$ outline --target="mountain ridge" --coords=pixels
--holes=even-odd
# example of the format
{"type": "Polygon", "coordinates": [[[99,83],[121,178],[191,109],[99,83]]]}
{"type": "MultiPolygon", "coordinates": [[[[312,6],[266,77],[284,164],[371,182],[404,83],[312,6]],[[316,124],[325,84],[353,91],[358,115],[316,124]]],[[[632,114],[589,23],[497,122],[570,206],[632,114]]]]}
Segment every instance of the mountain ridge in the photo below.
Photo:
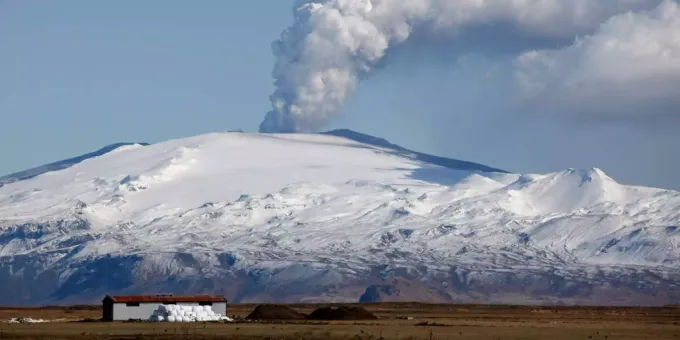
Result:
{"type": "MultiPolygon", "coordinates": [[[[413,151],[391,143],[385,139],[364,134],[348,129],[338,129],[329,131],[323,132],[319,134],[341,137],[365,144],[392,149],[396,152],[405,153],[412,153],[416,159],[451,168],[466,169],[495,172],[506,172],[506,171],[475,163],[431,155],[413,151]]],[[[54,162],[2,176],[0,176],[0,188],[4,185],[18,181],[29,179],[45,173],[65,169],[88,159],[104,155],[121,147],[136,145],[147,146],[151,144],[142,142],[136,143],[122,142],[108,145],[93,152],[54,162]]],[[[241,130],[235,130],[228,133],[245,133],[241,130]]]]}
{"type": "Polygon", "coordinates": [[[70,167],[83,161],[95,157],[100,156],[124,146],[137,145],[150,145],[147,143],[126,143],[116,143],[108,145],[96,151],[67,159],[50,163],[36,167],[2,176],[0,176],[0,187],[18,181],[30,179],[48,172],[61,170],[70,167]]]}
{"type": "Polygon", "coordinates": [[[418,152],[404,148],[398,145],[391,143],[385,139],[364,134],[348,129],[337,129],[321,133],[323,134],[337,136],[346,138],[366,144],[392,149],[401,155],[412,154],[414,159],[450,168],[465,170],[472,170],[488,172],[495,172],[508,173],[507,171],[476,163],[436,156],[418,152]]]}
{"type": "Polygon", "coordinates": [[[667,304],[680,302],[680,247],[680,192],[622,185],[598,169],[570,169],[548,174],[520,174],[480,171],[489,167],[469,163],[431,163],[387,141],[365,135],[338,136],[342,131],[323,134],[272,134],[214,133],[143,146],[128,146],[0,188],[0,277],[0,304],[82,303],[99,300],[105,294],[134,294],[159,292],[227,294],[234,302],[263,302],[358,301],[362,299],[413,299],[431,302],[610,304],[667,304]],[[462,169],[443,166],[461,164],[462,169]]]}

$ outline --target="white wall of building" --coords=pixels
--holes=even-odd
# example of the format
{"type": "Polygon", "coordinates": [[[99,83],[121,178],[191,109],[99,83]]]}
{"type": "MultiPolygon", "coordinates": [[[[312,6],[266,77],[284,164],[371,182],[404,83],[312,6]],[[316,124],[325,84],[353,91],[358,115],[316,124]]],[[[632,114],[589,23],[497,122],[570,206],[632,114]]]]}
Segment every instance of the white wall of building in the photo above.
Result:
{"type": "MultiPolygon", "coordinates": [[[[139,306],[129,306],[125,303],[114,303],[113,308],[113,321],[123,321],[131,319],[136,319],[147,320],[160,305],[157,301],[152,303],[139,303],[139,306]]],[[[211,307],[214,312],[226,316],[226,302],[213,302],[211,307]]],[[[198,302],[194,303],[176,303],[177,305],[192,306],[199,306],[198,302]]]]}

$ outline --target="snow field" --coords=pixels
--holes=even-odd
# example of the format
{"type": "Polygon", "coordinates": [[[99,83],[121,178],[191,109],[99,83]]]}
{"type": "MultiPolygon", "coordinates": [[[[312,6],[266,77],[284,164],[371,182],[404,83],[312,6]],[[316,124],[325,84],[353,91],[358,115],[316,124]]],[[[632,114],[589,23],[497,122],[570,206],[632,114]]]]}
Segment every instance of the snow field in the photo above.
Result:
{"type": "MultiPolygon", "coordinates": [[[[174,140],[143,147],[125,148],[85,161],[69,168],[0,187],[0,258],[24,257],[40,259],[47,254],[51,257],[43,262],[45,271],[61,260],[63,269],[106,256],[138,256],[144,259],[140,270],[166,273],[195,274],[199,269],[184,267],[174,255],[191,254],[202,269],[220,270],[226,266],[218,257],[227,254],[235,258],[230,267],[258,267],[278,268],[297,263],[324,264],[327,260],[357,268],[408,258],[410,263],[469,263],[500,266],[525,262],[538,267],[596,265],[667,267],[680,268],[680,192],[622,185],[598,169],[573,169],[547,174],[519,174],[493,173],[451,169],[417,160],[404,154],[334,136],[297,134],[277,135],[219,133],[174,140]],[[398,259],[384,255],[398,253],[398,259]]],[[[158,317],[188,318],[178,311],[158,317]]]]}

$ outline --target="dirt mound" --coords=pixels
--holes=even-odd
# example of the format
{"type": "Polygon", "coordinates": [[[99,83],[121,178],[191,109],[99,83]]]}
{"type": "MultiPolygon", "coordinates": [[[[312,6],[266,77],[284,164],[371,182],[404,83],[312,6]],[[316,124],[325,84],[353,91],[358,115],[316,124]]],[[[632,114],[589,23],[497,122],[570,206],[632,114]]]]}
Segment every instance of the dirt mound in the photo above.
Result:
{"type": "Polygon", "coordinates": [[[298,312],[291,308],[287,306],[279,305],[259,305],[245,318],[248,320],[301,320],[305,319],[306,315],[298,312]]]}
{"type": "Polygon", "coordinates": [[[326,307],[317,309],[307,316],[307,320],[374,320],[378,317],[361,307],[351,307],[341,306],[339,307],[326,307]]]}

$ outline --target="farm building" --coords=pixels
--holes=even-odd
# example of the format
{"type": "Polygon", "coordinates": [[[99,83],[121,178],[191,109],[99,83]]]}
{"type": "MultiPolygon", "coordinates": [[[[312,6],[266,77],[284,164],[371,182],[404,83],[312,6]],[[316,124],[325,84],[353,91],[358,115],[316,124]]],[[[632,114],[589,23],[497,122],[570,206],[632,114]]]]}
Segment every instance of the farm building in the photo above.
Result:
{"type": "Polygon", "coordinates": [[[168,305],[172,304],[176,305],[195,306],[211,306],[213,311],[222,315],[226,315],[227,309],[227,299],[223,296],[219,295],[215,296],[200,295],[196,296],[177,296],[167,295],[145,296],[106,296],[103,300],[103,321],[123,321],[133,319],[147,320],[153,313],[159,305],[163,304],[168,305]]]}

